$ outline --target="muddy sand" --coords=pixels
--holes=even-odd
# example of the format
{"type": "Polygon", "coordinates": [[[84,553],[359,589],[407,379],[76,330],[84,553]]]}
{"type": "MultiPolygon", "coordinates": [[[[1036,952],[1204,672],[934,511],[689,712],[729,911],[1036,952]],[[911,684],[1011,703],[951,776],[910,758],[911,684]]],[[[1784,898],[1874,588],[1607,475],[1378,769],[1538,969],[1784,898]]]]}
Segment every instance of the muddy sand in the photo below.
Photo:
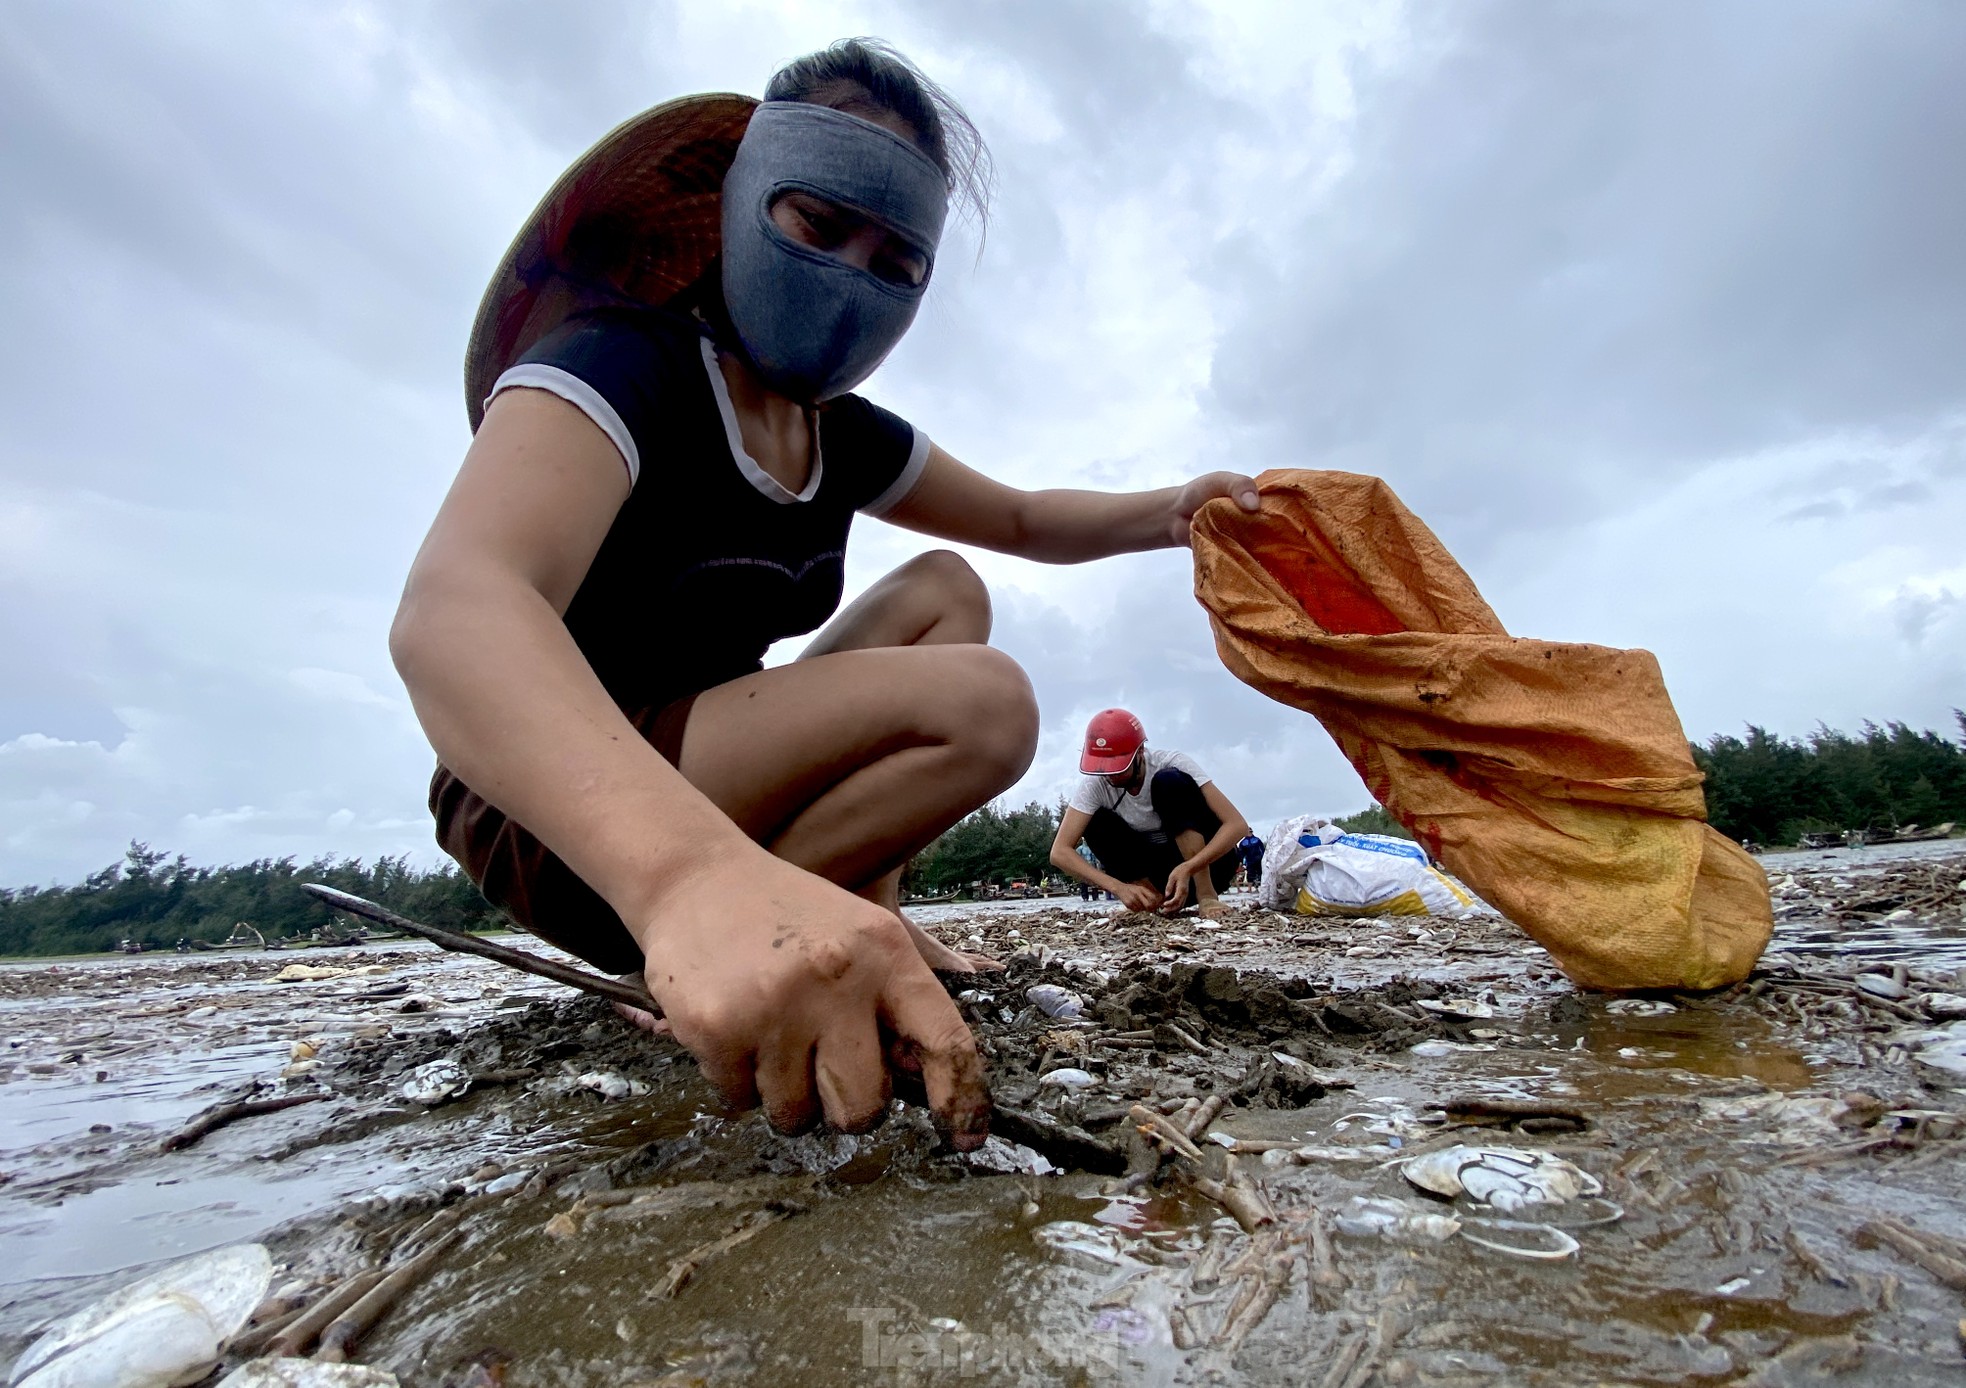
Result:
{"type": "Polygon", "coordinates": [[[756,1115],[727,1119],[680,1048],[626,1028],[597,1000],[425,945],[0,965],[0,1363],[9,1363],[41,1327],[164,1261],[231,1242],[262,1240],[278,1264],[269,1319],[427,1247],[442,1249],[354,1352],[409,1385],[943,1382],[1369,1384],[1959,1383],[1966,1327],[1966,850],[1940,845],[1767,858],[1780,918],[1776,943],[1749,983],[1720,994],[1619,1000],[1576,992],[1540,949],[1503,921],[1310,920],[1240,906],[1221,924],[1056,901],[927,909],[918,918],[949,942],[1006,958],[1006,972],[949,980],[982,1040],[1008,1135],[966,1159],[946,1152],[918,1110],[902,1109],[871,1136],[776,1137],[756,1115]],[[1534,1169],[1486,1158],[1452,1200],[1409,1181],[1466,1164],[1453,1146],[1529,1151],[1534,1169]],[[292,1097],[207,1131],[186,1126],[218,1105],[292,1097]],[[1506,1210],[1525,1180],[1565,1199],[1506,1210]],[[336,971],[310,981],[274,981],[294,963],[336,971]]]}

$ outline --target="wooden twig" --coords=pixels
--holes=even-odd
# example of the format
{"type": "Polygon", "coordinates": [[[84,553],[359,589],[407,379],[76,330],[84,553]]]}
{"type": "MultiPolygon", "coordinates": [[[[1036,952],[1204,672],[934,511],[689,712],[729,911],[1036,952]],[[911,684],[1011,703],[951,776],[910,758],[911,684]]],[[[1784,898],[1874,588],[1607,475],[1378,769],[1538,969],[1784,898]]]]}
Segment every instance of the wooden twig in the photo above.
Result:
{"type": "Polygon", "coordinates": [[[461,1237],[462,1231],[454,1229],[434,1240],[422,1251],[382,1277],[358,1300],[344,1311],[322,1332],[320,1345],[314,1357],[318,1362],[345,1363],[349,1351],[402,1296],[461,1237]]]}
{"type": "Polygon", "coordinates": [[[1209,1126],[1221,1113],[1227,1104],[1226,1096],[1216,1092],[1204,1100],[1196,1112],[1186,1125],[1185,1133],[1191,1142],[1200,1142],[1209,1126]]]}
{"type": "Polygon", "coordinates": [[[269,1357],[286,1358],[300,1355],[329,1324],[368,1293],[386,1275],[380,1270],[370,1270],[352,1276],[327,1293],[301,1316],[273,1339],[268,1347],[269,1357]]]}
{"type": "Polygon", "coordinates": [[[795,1207],[769,1207],[751,1212],[723,1235],[697,1247],[672,1262],[652,1295],[660,1299],[674,1298],[710,1259],[729,1251],[756,1236],[766,1228],[796,1212],[795,1207]]]}
{"type": "Polygon", "coordinates": [[[472,954],[651,1013],[659,1019],[663,1015],[660,1005],[638,984],[625,982],[562,964],[553,960],[486,941],[470,935],[435,927],[401,916],[364,899],[320,884],[302,884],[301,889],[342,911],[419,936],[449,951],[472,954]]]}
{"type": "Polygon", "coordinates": [[[1151,1142],[1155,1141],[1196,1163],[1203,1162],[1203,1154],[1182,1130],[1165,1117],[1136,1103],[1129,1111],[1129,1119],[1151,1142]]]}
{"type": "Polygon", "coordinates": [[[303,1093],[256,1099],[244,1099],[221,1104],[205,1110],[160,1143],[159,1152],[176,1151],[192,1145],[211,1132],[244,1118],[277,1112],[296,1106],[329,1098],[328,1093],[303,1093]]]}
{"type": "Polygon", "coordinates": [[[1861,1228],[1908,1258],[1947,1286],[1957,1290],[1966,1291],[1966,1263],[1933,1246],[1914,1231],[1894,1220],[1878,1219],[1867,1223],[1861,1228]]]}

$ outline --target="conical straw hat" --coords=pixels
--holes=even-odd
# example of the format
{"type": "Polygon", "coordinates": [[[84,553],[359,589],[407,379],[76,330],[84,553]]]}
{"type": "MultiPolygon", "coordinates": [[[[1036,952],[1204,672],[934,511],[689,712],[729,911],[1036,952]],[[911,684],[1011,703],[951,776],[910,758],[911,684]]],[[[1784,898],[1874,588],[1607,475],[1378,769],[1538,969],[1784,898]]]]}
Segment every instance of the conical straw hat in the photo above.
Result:
{"type": "Polygon", "coordinates": [[[664,304],[699,278],[720,249],[721,186],[757,101],[734,93],[694,95],[665,103],[622,123],[573,163],[535,208],[497,267],[478,309],[467,351],[465,377],[468,416],[474,433],[481,422],[485,397],[498,377],[528,348],[576,312],[625,296],[653,305],[664,304]]]}

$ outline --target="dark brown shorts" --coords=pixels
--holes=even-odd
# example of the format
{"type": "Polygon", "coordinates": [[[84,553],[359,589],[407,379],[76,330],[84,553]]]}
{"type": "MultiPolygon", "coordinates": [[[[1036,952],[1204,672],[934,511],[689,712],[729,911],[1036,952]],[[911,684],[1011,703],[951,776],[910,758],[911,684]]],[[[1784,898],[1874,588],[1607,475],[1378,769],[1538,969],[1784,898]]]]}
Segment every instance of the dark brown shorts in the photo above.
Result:
{"type": "MultiPolygon", "coordinates": [[[[430,787],[429,804],[436,821],[436,839],[492,903],[532,933],[613,975],[641,970],[643,954],[613,909],[540,841],[458,780],[449,770],[439,764],[430,787]]],[[[671,765],[678,765],[683,736],[696,695],[692,694],[629,717],[639,732],[671,765]]]]}

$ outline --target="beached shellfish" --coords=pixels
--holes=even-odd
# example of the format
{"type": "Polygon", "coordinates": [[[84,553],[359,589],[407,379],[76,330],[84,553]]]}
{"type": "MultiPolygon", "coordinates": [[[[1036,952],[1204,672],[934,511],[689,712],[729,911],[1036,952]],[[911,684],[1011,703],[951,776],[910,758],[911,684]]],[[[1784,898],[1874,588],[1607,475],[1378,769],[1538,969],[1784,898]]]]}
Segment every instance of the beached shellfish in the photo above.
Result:
{"type": "Polygon", "coordinates": [[[1353,1197],[1347,1209],[1337,1214],[1333,1223],[1339,1232],[1353,1237],[1386,1237],[1398,1240],[1442,1242],[1461,1230],[1462,1222],[1455,1217],[1415,1207],[1397,1199],[1378,1197],[1353,1197]]]}
{"type": "Polygon", "coordinates": [[[615,1100],[648,1094],[650,1088],[646,1083],[629,1079],[621,1074],[610,1071],[588,1071],[573,1079],[573,1089],[587,1090],[600,1094],[604,1099],[615,1100]]]}
{"type": "Polygon", "coordinates": [[[245,1244],[218,1249],[177,1262],[118,1291],[52,1326],[14,1364],[9,1381],[13,1388],[171,1388],[200,1381],[217,1363],[226,1344],[265,1297],[273,1273],[270,1257],[262,1244],[245,1244]]]}
{"type": "Polygon", "coordinates": [[[1458,1145],[1410,1159],[1401,1166],[1403,1176],[1415,1186],[1450,1199],[1462,1194],[1507,1213],[1534,1205],[1559,1205],[1580,1195],[1599,1195],[1603,1189],[1597,1179],[1573,1164],[1546,1153],[1503,1147],[1473,1147],[1458,1145]]]}
{"type": "Polygon", "coordinates": [[[427,1106],[436,1106],[461,1095],[470,1088],[471,1076],[467,1068],[455,1060],[444,1059],[426,1063],[412,1070],[399,1088],[399,1093],[407,1100],[427,1106]]]}
{"type": "Polygon", "coordinates": [[[1611,1015],[1648,1017],[1665,1016],[1677,1011],[1676,1005],[1663,999],[1621,998],[1608,1002],[1605,1006],[1606,1013],[1611,1015]]]}
{"type": "Polygon", "coordinates": [[[1059,985],[1039,984],[1026,989],[1025,997],[1048,1017],[1055,1019],[1079,1018],[1083,1008],[1083,999],[1076,993],[1059,985]]]}
{"type": "Polygon", "coordinates": [[[399,1378],[386,1371],[362,1364],[318,1362],[303,1358],[258,1359],[247,1363],[219,1382],[216,1388],[398,1388],[399,1378]]]}
{"type": "Polygon", "coordinates": [[[1577,1240],[1562,1230],[1546,1224],[1502,1219],[1469,1218],[1461,1221],[1460,1234],[1464,1240],[1485,1248],[1523,1258],[1551,1261],[1560,1260],[1576,1253],[1581,1248],[1577,1240]]]}
{"type": "Polygon", "coordinates": [[[1061,1067],[1047,1072],[1038,1079],[1040,1086],[1060,1088],[1075,1091],[1095,1087],[1099,1082],[1097,1077],[1082,1069],[1070,1067],[1061,1067]]]}

